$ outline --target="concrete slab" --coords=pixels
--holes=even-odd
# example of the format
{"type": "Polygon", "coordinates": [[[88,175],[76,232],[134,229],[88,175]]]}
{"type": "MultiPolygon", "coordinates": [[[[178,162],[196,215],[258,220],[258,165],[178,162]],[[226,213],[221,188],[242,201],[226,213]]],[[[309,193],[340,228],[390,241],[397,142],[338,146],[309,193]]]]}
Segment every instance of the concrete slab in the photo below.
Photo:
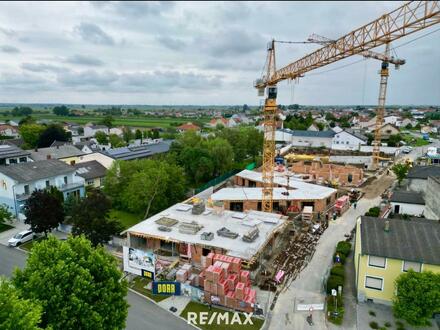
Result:
{"type": "Polygon", "coordinates": [[[169,311],[170,308],[173,307],[177,308],[177,311],[173,313],[178,316],[180,315],[180,314],[191,300],[191,298],[190,297],[178,296],[172,296],[159,302],[158,305],[165,309],[165,310],[169,311]]]}

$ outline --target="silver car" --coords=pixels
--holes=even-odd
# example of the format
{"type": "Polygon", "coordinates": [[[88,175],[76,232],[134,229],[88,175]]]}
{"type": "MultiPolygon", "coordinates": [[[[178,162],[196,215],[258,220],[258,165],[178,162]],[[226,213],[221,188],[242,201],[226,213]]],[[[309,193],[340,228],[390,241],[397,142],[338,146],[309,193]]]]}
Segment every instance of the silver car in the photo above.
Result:
{"type": "Polygon", "coordinates": [[[34,233],[30,230],[26,230],[16,234],[11,238],[8,241],[8,245],[12,247],[15,247],[20,245],[33,239],[34,237],[34,233]]]}

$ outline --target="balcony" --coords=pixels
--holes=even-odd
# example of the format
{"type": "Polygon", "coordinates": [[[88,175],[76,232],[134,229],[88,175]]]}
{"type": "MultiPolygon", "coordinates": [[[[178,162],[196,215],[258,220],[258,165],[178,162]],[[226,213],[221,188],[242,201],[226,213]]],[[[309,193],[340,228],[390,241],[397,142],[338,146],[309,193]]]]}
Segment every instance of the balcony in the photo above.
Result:
{"type": "Polygon", "coordinates": [[[62,192],[64,192],[80,188],[84,187],[84,183],[82,182],[73,182],[71,183],[63,184],[57,188],[62,192]]]}

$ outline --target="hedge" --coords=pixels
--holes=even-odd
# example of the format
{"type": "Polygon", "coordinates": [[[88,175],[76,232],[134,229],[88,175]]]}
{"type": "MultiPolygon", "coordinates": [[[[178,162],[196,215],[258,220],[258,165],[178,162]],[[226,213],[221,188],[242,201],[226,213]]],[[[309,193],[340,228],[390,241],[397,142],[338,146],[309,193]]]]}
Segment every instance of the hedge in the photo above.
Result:
{"type": "Polygon", "coordinates": [[[341,253],[339,254],[344,254],[344,256],[348,256],[351,250],[351,243],[344,241],[339,241],[336,247],[336,252],[341,253]]]}
{"type": "Polygon", "coordinates": [[[344,283],[344,278],[340,277],[341,276],[330,275],[327,281],[327,293],[330,294],[331,294],[332,289],[336,289],[337,290],[339,285],[340,286],[343,287],[344,283]]]}
{"type": "Polygon", "coordinates": [[[336,265],[334,266],[333,266],[330,272],[331,275],[333,275],[341,277],[344,279],[345,277],[345,271],[343,266],[341,265],[336,265]]]}

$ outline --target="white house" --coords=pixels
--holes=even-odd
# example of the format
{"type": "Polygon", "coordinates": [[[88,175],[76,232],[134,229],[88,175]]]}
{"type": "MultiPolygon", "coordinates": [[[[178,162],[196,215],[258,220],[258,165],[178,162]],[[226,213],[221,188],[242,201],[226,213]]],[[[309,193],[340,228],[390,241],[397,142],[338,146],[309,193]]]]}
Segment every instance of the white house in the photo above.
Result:
{"type": "Polygon", "coordinates": [[[76,175],[76,168],[56,159],[45,160],[16,164],[12,166],[0,166],[0,203],[7,205],[16,217],[23,218],[23,208],[27,200],[34,190],[47,188],[52,186],[56,187],[63,193],[63,197],[66,198],[71,195],[83,197],[85,192],[84,187],[84,179],[76,175]]]}
{"type": "Polygon", "coordinates": [[[330,148],[332,145],[332,139],[336,133],[332,130],[320,131],[297,130],[283,129],[278,129],[275,133],[275,141],[282,143],[291,144],[292,146],[303,147],[323,147],[330,148]]]}
{"type": "Polygon", "coordinates": [[[0,135],[5,136],[12,137],[16,138],[20,136],[17,128],[11,125],[3,124],[1,124],[0,127],[0,135]]]}
{"type": "Polygon", "coordinates": [[[361,145],[366,145],[368,140],[365,136],[348,129],[336,133],[332,140],[332,144],[331,148],[335,150],[359,150],[361,145]]]}
{"type": "Polygon", "coordinates": [[[412,216],[416,216],[418,217],[424,214],[425,208],[425,200],[422,193],[418,192],[408,191],[395,191],[390,199],[390,203],[392,208],[392,212],[396,214],[407,214],[412,216]]]}
{"type": "Polygon", "coordinates": [[[103,132],[108,135],[109,133],[109,129],[107,126],[103,125],[95,125],[91,124],[90,126],[89,124],[84,127],[84,137],[94,137],[95,135],[98,131],[103,132]]]}

